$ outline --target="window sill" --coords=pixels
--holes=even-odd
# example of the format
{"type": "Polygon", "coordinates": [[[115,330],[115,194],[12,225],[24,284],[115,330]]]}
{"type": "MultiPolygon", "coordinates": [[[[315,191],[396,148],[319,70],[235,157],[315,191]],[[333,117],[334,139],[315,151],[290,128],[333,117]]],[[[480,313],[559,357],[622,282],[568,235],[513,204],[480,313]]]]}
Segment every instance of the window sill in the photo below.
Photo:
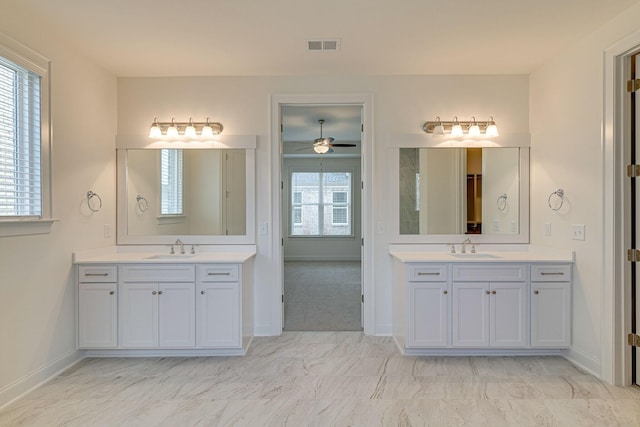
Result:
{"type": "Polygon", "coordinates": [[[59,221],[52,219],[26,220],[15,220],[0,220],[0,237],[5,237],[42,234],[50,234],[53,223],[59,221]]]}
{"type": "Polygon", "coordinates": [[[168,215],[164,216],[161,216],[157,217],[157,224],[159,225],[174,224],[178,224],[186,222],[186,216],[184,215],[168,215]]]}

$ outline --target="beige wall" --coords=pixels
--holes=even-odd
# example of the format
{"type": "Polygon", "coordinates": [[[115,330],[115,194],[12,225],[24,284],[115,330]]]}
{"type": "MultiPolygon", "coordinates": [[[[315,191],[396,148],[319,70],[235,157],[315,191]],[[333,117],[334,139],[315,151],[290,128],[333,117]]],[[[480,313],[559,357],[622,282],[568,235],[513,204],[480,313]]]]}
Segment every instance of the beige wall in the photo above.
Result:
{"type": "Polygon", "coordinates": [[[603,329],[606,320],[603,315],[612,311],[603,305],[613,283],[604,276],[605,240],[612,237],[604,235],[604,196],[615,189],[603,187],[604,165],[603,124],[604,52],[611,45],[640,28],[640,5],[632,8],[532,73],[530,80],[530,108],[532,143],[531,158],[531,242],[574,250],[576,254],[576,266],[574,270],[573,317],[573,347],[570,356],[610,381],[612,369],[610,357],[612,350],[610,343],[611,330],[603,329]],[[558,188],[563,188],[566,196],[565,206],[558,212],[551,211],[547,204],[548,195],[558,188]],[[572,240],[570,234],[571,223],[586,225],[586,241],[572,240]],[[544,222],[551,222],[552,236],[544,237],[544,222]]]}
{"type": "Polygon", "coordinates": [[[76,358],[75,283],[71,260],[73,251],[113,244],[114,238],[104,239],[103,224],[111,224],[115,235],[115,170],[116,78],[74,53],[72,49],[60,42],[40,23],[12,8],[14,3],[5,2],[0,17],[0,31],[51,59],[51,77],[53,141],[52,165],[53,173],[53,215],[56,220],[51,234],[0,238],[0,344],[0,405],[37,383],[76,358]],[[88,189],[98,193],[104,202],[102,210],[93,214],[87,209],[85,197],[88,189]]]}

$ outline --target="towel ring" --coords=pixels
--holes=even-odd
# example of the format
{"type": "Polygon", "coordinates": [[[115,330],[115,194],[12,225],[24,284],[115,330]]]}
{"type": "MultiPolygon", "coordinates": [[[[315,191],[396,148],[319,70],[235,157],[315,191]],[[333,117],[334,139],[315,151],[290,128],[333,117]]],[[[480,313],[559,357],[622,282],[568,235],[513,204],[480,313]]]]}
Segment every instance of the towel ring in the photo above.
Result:
{"type": "Polygon", "coordinates": [[[564,201],[564,193],[563,189],[559,188],[558,189],[550,194],[548,198],[548,207],[554,211],[557,211],[561,209],[563,205],[564,201]],[[554,207],[553,208],[551,200],[555,195],[555,199],[559,200],[559,205],[558,202],[554,203],[558,206],[554,207]]]}
{"type": "Polygon", "coordinates": [[[98,212],[102,207],[102,200],[100,196],[96,193],[90,190],[87,193],[87,204],[89,209],[93,212],[98,212]],[[92,208],[91,200],[95,197],[99,200],[99,205],[97,209],[92,208]]]}
{"type": "Polygon", "coordinates": [[[505,210],[507,206],[507,199],[508,197],[506,193],[505,193],[501,195],[496,199],[497,209],[500,211],[505,211],[505,210]]]}
{"type": "Polygon", "coordinates": [[[145,212],[148,208],[148,202],[146,198],[138,194],[136,198],[137,203],[138,207],[141,212],[145,212]]]}

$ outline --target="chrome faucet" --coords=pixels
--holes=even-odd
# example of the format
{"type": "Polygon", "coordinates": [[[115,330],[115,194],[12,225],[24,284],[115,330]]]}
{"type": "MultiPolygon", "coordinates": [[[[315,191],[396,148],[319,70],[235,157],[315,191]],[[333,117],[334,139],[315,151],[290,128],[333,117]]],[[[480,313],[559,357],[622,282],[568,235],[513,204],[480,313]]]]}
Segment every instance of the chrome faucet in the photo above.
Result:
{"type": "Polygon", "coordinates": [[[185,254],[185,251],[183,242],[179,239],[177,239],[175,243],[176,246],[177,244],[180,248],[180,254],[185,254]]]}
{"type": "MultiPolygon", "coordinates": [[[[462,242],[461,247],[461,253],[466,253],[466,245],[469,244],[473,245],[470,239],[471,238],[467,238],[462,242]]],[[[474,251],[475,253],[475,250],[474,251]]]]}

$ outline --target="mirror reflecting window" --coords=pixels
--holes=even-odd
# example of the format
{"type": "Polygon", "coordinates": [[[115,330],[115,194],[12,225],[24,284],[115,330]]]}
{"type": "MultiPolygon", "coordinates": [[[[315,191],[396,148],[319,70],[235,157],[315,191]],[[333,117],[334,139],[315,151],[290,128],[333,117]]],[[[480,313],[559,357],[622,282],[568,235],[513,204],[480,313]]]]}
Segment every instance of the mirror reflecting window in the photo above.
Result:
{"type": "Polygon", "coordinates": [[[246,196],[247,192],[246,179],[246,162],[244,149],[204,149],[192,150],[170,149],[126,149],[126,230],[128,236],[192,235],[207,236],[238,236],[246,234],[246,196]]]}
{"type": "Polygon", "coordinates": [[[493,235],[519,235],[521,227],[520,219],[520,148],[491,147],[487,148],[399,148],[399,231],[401,235],[460,235],[464,234],[493,235]]]}

